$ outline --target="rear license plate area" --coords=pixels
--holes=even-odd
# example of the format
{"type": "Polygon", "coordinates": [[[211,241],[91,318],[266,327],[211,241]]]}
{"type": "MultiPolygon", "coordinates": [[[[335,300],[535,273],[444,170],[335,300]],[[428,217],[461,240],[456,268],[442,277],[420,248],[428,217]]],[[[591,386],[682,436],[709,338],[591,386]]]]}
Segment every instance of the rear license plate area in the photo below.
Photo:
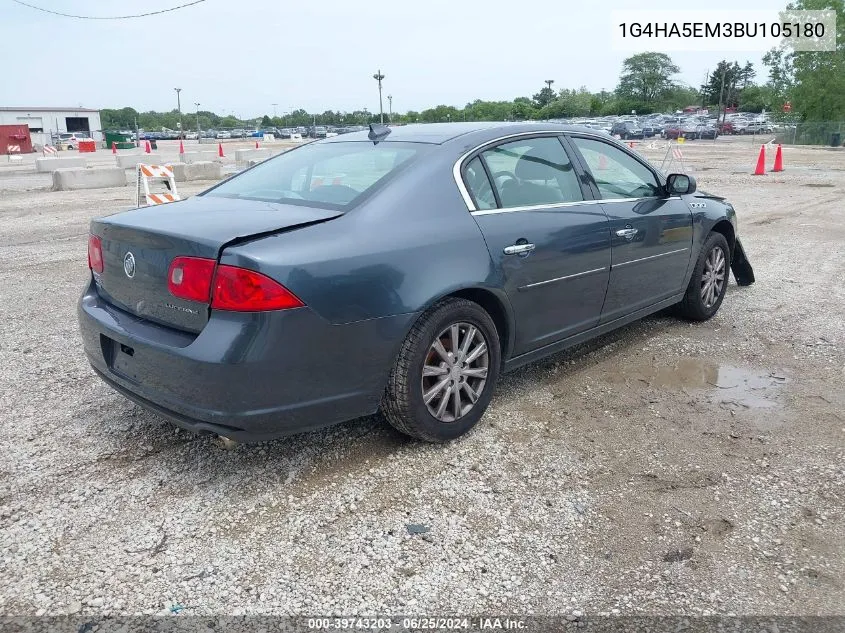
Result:
{"type": "Polygon", "coordinates": [[[107,336],[101,334],[100,339],[101,347],[106,364],[111,371],[133,382],[137,382],[136,364],[134,359],[135,351],[132,347],[121,343],[107,336]]]}

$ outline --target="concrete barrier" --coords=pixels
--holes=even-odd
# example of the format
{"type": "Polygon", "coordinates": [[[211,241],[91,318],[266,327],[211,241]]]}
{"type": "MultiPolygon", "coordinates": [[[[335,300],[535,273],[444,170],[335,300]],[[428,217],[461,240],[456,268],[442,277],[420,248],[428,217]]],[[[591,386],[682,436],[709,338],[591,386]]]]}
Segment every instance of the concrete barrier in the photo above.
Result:
{"type": "Polygon", "coordinates": [[[53,171],[53,191],[59,191],[113,187],[122,187],[128,185],[125,170],[119,167],[99,167],[90,169],[78,168],[64,168],[53,171]]]}
{"type": "Polygon", "coordinates": [[[160,154],[156,153],[151,153],[149,154],[143,153],[141,154],[117,154],[116,156],[117,166],[123,169],[135,168],[139,164],[147,164],[158,165],[162,164],[162,158],[160,154]]]}
{"type": "Polygon", "coordinates": [[[195,152],[186,152],[180,155],[178,160],[183,163],[188,164],[200,162],[205,162],[218,161],[219,157],[217,151],[197,151],[195,152]]]}
{"type": "Polygon", "coordinates": [[[173,170],[176,182],[182,182],[198,180],[218,180],[222,179],[222,167],[219,162],[203,161],[189,164],[183,163],[172,163],[171,166],[173,170]]]}
{"type": "Polygon", "coordinates": [[[235,157],[236,163],[246,163],[252,160],[265,160],[273,155],[271,148],[263,148],[261,149],[239,149],[235,151],[235,157]]]}
{"type": "Polygon", "coordinates": [[[85,168],[87,164],[85,157],[57,157],[53,158],[38,158],[35,162],[37,172],[50,172],[62,168],[85,168]]]}

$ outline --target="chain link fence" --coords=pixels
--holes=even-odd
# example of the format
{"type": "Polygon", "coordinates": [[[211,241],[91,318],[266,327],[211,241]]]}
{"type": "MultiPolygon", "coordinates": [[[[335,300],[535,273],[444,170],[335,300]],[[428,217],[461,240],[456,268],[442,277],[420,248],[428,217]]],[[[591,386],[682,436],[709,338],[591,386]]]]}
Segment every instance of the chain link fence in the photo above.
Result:
{"type": "Polygon", "coordinates": [[[842,146],[845,139],[845,122],[806,122],[793,124],[782,124],[775,127],[776,141],[786,144],[811,145],[820,145],[836,147],[842,146]]]}

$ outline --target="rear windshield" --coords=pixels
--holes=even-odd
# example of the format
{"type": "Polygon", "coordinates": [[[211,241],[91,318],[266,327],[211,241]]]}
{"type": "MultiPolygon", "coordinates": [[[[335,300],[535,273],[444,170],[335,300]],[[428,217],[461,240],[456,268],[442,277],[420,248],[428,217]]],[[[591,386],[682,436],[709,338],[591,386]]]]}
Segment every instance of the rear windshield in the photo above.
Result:
{"type": "Polygon", "coordinates": [[[203,195],[342,209],[348,209],[379,188],[396,173],[410,165],[417,156],[428,149],[427,145],[403,143],[342,142],[338,143],[313,143],[288,152],[262,163],[209,191],[203,195]]]}

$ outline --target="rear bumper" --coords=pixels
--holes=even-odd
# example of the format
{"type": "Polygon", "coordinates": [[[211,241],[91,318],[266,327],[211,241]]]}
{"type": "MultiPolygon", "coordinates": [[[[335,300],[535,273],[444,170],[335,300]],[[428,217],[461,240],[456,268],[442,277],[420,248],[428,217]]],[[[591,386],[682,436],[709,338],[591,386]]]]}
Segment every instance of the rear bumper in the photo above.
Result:
{"type": "Polygon", "coordinates": [[[332,326],[308,308],[266,313],[214,312],[199,336],[144,321],[105,302],[90,283],[79,302],[78,315],[86,356],[96,373],[108,384],[138,404],[191,431],[215,433],[243,442],[264,440],[321,427],[375,412],[396,352],[414,315],[403,315],[332,326]]]}

